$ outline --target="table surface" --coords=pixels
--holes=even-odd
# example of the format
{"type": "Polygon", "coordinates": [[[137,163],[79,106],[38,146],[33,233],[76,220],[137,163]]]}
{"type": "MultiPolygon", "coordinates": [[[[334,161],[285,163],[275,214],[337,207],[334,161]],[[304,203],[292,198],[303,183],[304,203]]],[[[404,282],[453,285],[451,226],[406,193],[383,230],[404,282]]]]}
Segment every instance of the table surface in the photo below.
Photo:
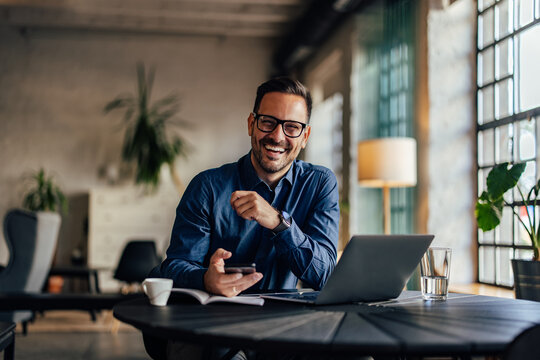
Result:
{"type": "Polygon", "coordinates": [[[217,303],[201,305],[193,299],[173,294],[166,307],[154,307],[144,298],[121,302],[114,307],[114,316],[148,334],[163,338],[205,344],[252,349],[263,351],[310,354],[375,355],[457,355],[461,354],[480,355],[501,354],[513,340],[526,329],[540,322],[540,303],[528,301],[466,294],[449,294],[448,300],[441,302],[423,301],[419,292],[405,291],[398,299],[375,305],[359,304],[312,306],[267,300],[263,307],[245,305],[217,303]]]}

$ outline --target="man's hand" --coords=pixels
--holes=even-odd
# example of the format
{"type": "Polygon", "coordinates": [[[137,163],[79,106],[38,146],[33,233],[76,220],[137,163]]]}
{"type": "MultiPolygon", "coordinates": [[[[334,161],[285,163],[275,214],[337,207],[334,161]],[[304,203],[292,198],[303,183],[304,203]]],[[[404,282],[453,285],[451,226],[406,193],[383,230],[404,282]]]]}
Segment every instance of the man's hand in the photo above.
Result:
{"type": "Polygon", "coordinates": [[[204,275],[204,285],[207,291],[214,294],[230,297],[238,295],[241,292],[247,289],[259,281],[263,276],[262,274],[257,272],[247,275],[243,275],[239,273],[231,274],[226,274],[224,268],[224,260],[231,257],[232,253],[221,248],[220,248],[211,256],[208,269],[204,275]]]}
{"type": "Polygon", "coordinates": [[[230,203],[239,216],[247,220],[255,220],[262,226],[268,229],[272,230],[280,224],[279,212],[274,208],[263,198],[257,193],[253,191],[236,191],[232,193],[230,203]]]}

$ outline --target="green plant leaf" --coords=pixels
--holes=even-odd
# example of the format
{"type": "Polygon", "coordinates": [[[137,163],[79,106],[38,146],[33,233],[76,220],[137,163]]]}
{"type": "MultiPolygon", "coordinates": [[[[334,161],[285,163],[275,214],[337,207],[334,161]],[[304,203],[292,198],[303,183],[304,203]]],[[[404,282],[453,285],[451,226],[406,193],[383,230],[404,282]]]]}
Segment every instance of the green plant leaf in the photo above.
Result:
{"type": "Polygon", "coordinates": [[[504,202],[502,197],[494,201],[489,200],[484,200],[489,196],[484,192],[481,197],[483,200],[479,200],[476,204],[475,210],[475,214],[479,228],[484,231],[488,231],[492,230],[497,227],[500,223],[504,202]]]}
{"type": "Polygon", "coordinates": [[[540,180],[532,187],[527,195],[527,203],[531,203],[531,201],[536,200],[540,192],[540,180]]]}
{"type": "Polygon", "coordinates": [[[526,167],[526,163],[515,164],[509,166],[509,163],[504,163],[494,167],[487,176],[487,187],[489,195],[491,199],[497,199],[503,196],[505,192],[514,187],[518,182],[518,181],[526,167]]]}
{"type": "Polygon", "coordinates": [[[120,97],[121,96],[118,97],[112,101],[106,104],[104,108],[104,112],[107,113],[113,110],[120,108],[132,106],[133,100],[131,96],[126,96],[120,97]]]}
{"type": "Polygon", "coordinates": [[[53,178],[46,175],[44,169],[40,169],[38,172],[31,176],[32,184],[36,186],[29,189],[23,199],[23,207],[24,207],[32,211],[60,211],[65,214],[68,210],[67,200],[60,188],[54,182],[53,178]]]}
{"type": "Polygon", "coordinates": [[[136,68],[137,78],[137,97],[120,96],[105,106],[109,110],[120,108],[126,108],[124,119],[127,125],[122,150],[122,159],[127,162],[136,162],[135,179],[136,184],[147,185],[151,188],[155,188],[159,183],[160,170],[163,164],[172,164],[176,156],[180,154],[185,155],[186,151],[185,141],[181,138],[175,136],[169,141],[165,127],[166,122],[175,117],[179,109],[179,99],[174,93],[160,99],[152,104],[150,101],[152,88],[155,76],[155,69],[151,68],[147,71],[143,63],[138,63],[136,68]]]}

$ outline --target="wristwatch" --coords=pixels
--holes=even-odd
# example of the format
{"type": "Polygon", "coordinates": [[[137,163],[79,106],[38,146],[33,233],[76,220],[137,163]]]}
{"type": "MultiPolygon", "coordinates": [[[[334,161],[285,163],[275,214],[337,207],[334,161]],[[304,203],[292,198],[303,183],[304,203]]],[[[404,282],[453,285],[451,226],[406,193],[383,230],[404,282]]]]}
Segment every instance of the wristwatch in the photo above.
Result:
{"type": "Polygon", "coordinates": [[[288,229],[291,225],[291,217],[287,212],[283,211],[279,211],[278,215],[280,219],[280,223],[271,231],[275,234],[276,234],[288,229]]]}

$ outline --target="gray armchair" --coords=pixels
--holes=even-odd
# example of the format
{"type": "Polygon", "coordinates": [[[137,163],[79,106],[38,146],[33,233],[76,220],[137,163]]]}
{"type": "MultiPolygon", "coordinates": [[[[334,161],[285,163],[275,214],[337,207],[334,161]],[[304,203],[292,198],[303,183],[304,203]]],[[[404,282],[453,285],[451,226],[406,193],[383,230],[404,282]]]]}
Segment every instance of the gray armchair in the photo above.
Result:
{"type": "MultiPolygon", "coordinates": [[[[41,292],[50,269],[56,247],[61,220],[60,214],[48,212],[32,212],[16,209],[8,211],[4,219],[4,235],[10,255],[7,266],[0,271],[0,293],[24,293],[41,292]]],[[[33,315],[32,311],[14,311],[10,312],[0,312],[0,321],[17,322],[23,322],[23,331],[26,332],[26,325],[33,315]]]]}

